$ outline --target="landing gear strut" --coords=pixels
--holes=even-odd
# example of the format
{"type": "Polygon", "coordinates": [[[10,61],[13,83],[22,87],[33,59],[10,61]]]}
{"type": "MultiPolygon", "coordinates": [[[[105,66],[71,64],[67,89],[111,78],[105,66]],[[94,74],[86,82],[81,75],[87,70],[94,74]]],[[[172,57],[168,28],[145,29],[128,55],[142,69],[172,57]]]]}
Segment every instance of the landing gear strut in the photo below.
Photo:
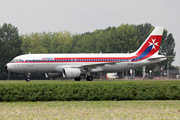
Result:
{"type": "Polygon", "coordinates": [[[27,76],[26,81],[29,82],[30,82],[30,77],[31,73],[27,73],[27,76]]]}

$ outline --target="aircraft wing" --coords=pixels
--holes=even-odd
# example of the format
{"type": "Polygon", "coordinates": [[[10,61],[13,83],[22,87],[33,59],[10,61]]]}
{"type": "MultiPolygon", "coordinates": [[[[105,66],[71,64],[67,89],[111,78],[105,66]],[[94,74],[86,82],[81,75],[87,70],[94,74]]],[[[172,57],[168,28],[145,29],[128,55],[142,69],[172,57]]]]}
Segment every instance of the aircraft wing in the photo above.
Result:
{"type": "Polygon", "coordinates": [[[100,67],[111,65],[113,65],[121,62],[118,62],[120,61],[116,62],[109,62],[97,63],[87,64],[75,65],[71,65],[57,66],[55,69],[56,71],[60,71],[64,68],[78,68],[82,70],[91,71],[93,69],[97,69],[95,70],[99,69],[97,70],[102,70],[100,67]]]}

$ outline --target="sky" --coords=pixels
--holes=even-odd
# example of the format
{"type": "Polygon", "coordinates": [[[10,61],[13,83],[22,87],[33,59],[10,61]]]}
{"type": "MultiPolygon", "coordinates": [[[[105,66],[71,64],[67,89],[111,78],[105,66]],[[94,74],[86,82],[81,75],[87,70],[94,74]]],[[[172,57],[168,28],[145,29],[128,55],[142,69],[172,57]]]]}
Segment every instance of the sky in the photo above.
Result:
{"type": "Polygon", "coordinates": [[[115,26],[116,28],[122,24],[132,24],[137,25],[147,23],[149,23],[153,26],[164,26],[168,33],[172,33],[175,40],[176,48],[175,46],[176,57],[172,65],[179,66],[180,60],[180,24],[180,0],[0,0],[0,23],[1,27],[4,23],[9,23],[18,28],[19,34],[23,34],[35,32],[57,32],[62,30],[66,30],[72,33],[77,33],[92,32],[98,29],[104,29],[115,26]]]}

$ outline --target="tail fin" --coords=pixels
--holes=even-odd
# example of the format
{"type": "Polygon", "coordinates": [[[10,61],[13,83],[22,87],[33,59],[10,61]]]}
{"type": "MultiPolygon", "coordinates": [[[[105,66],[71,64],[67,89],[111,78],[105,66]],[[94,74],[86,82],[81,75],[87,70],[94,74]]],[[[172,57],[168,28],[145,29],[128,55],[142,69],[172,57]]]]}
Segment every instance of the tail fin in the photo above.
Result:
{"type": "Polygon", "coordinates": [[[147,38],[143,44],[141,46],[135,53],[136,54],[135,57],[136,55],[135,59],[132,60],[135,61],[145,59],[155,54],[158,54],[159,48],[160,48],[161,40],[163,32],[163,27],[155,27],[155,28],[147,38]]]}

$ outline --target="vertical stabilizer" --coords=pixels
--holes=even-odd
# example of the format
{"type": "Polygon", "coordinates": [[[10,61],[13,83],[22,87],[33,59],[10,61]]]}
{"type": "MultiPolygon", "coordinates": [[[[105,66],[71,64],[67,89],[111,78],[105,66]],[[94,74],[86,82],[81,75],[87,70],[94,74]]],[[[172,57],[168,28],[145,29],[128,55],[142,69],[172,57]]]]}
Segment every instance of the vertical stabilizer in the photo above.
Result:
{"type": "Polygon", "coordinates": [[[135,53],[136,58],[132,60],[135,61],[145,59],[155,54],[159,54],[158,53],[160,47],[163,31],[163,27],[155,27],[155,28],[147,38],[143,44],[141,46],[135,53]]]}

